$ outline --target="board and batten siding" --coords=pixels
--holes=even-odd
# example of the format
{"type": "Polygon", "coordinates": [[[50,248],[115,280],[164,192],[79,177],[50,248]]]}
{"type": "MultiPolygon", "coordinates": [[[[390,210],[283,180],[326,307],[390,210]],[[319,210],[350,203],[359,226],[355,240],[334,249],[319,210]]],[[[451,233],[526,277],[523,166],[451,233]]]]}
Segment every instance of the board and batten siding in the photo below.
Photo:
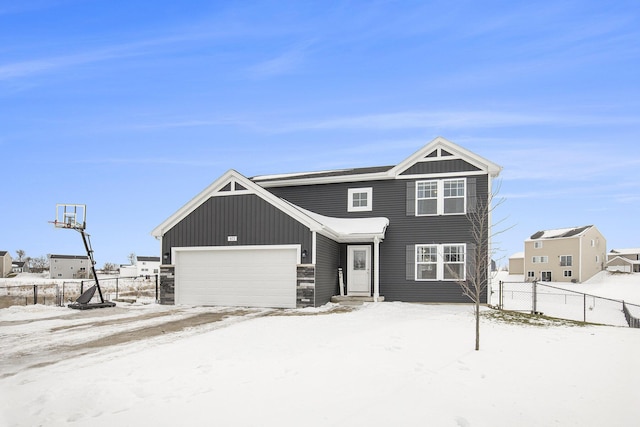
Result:
{"type": "MultiPolygon", "coordinates": [[[[307,250],[307,260],[312,259],[312,233],[308,228],[277,208],[255,195],[235,195],[210,198],[166,233],[162,240],[162,253],[171,256],[171,248],[178,247],[273,245],[294,244],[301,244],[301,252],[307,250]]],[[[172,263],[169,258],[164,264],[172,263]]],[[[299,263],[308,262],[299,259],[299,263]]]]}
{"type": "MultiPolygon", "coordinates": [[[[408,215],[407,206],[407,182],[414,182],[420,180],[392,179],[387,180],[302,186],[273,187],[269,188],[272,193],[304,208],[323,215],[346,218],[387,217],[390,222],[385,239],[380,246],[380,293],[388,301],[427,302],[470,302],[462,293],[460,286],[453,282],[432,282],[407,280],[406,271],[406,245],[456,243],[474,243],[471,233],[471,224],[467,215],[420,216],[408,215]],[[373,191],[372,212],[347,212],[348,189],[372,187],[373,191]]],[[[475,183],[475,195],[468,194],[467,204],[472,206],[475,200],[486,200],[488,193],[488,175],[476,175],[468,176],[461,172],[459,178],[468,178],[468,187],[470,191],[475,183]]],[[[426,176],[420,179],[441,179],[436,176],[426,176]]],[[[447,179],[459,177],[448,175],[447,179]]],[[[455,163],[448,164],[457,167],[455,163]]]]}
{"type": "Polygon", "coordinates": [[[317,307],[329,303],[332,297],[339,294],[338,281],[338,271],[340,259],[340,245],[334,241],[322,235],[317,235],[316,248],[316,273],[315,296],[315,303],[317,307]]]}

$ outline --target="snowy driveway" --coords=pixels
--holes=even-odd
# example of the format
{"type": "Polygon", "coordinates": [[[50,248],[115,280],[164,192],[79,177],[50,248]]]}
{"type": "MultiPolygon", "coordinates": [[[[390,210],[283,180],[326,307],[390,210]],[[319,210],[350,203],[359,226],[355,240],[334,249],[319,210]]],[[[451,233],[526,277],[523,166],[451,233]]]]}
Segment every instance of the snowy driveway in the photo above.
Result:
{"type": "Polygon", "coordinates": [[[166,340],[177,339],[177,332],[182,332],[181,337],[185,334],[206,331],[243,320],[271,313],[275,310],[260,309],[210,308],[178,307],[154,305],[138,306],[122,305],[115,308],[80,311],[64,308],[36,306],[28,307],[16,307],[3,310],[0,319],[0,378],[11,376],[26,369],[51,365],[60,361],[87,354],[118,345],[124,345],[141,340],[158,338],[166,340]]]}

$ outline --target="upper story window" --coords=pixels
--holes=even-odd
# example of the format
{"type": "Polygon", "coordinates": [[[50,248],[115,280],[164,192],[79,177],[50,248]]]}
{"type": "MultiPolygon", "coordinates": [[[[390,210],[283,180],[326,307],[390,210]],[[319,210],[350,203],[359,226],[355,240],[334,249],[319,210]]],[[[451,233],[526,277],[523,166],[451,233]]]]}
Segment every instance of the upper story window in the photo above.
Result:
{"type": "Polygon", "coordinates": [[[543,242],[539,241],[535,241],[537,242],[534,242],[534,248],[537,249],[541,249],[543,246],[543,242]]]}
{"type": "Polygon", "coordinates": [[[372,207],[373,203],[372,196],[373,190],[370,186],[369,188],[357,188],[348,190],[348,212],[353,212],[372,211],[372,207]]]}
{"type": "Polygon", "coordinates": [[[444,180],[422,181],[416,182],[416,215],[420,216],[427,215],[438,215],[461,214],[466,213],[466,179],[448,179],[444,180]]]}
{"type": "Polygon", "coordinates": [[[548,263],[548,256],[536,256],[532,257],[532,262],[535,263],[548,263]]]}
{"type": "Polygon", "coordinates": [[[572,266],[572,256],[570,255],[563,255],[565,256],[560,256],[560,266],[572,266]]]}

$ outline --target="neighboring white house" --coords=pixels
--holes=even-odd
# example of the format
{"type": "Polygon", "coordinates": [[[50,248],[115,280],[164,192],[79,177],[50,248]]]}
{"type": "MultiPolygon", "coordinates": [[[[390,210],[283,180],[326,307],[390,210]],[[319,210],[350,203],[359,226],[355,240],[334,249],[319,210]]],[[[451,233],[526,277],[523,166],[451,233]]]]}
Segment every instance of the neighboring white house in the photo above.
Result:
{"type": "Polygon", "coordinates": [[[49,277],[52,279],[87,279],[91,277],[91,262],[87,255],[60,255],[52,254],[49,258],[49,277]]]}
{"type": "Polygon", "coordinates": [[[629,249],[612,249],[607,255],[607,271],[634,272],[640,272],[640,248],[633,248],[629,249]]]}
{"type": "Polygon", "coordinates": [[[141,256],[137,256],[135,265],[120,265],[120,277],[135,277],[156,275],[159,274],[160,262],[160,257],[141,256]]]}

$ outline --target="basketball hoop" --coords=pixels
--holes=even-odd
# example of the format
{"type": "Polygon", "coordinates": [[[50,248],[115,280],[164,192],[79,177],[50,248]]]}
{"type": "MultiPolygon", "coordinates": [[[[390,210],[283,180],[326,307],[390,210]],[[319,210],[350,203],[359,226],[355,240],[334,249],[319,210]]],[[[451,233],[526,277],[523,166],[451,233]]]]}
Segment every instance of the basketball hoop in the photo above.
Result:
{"type": "Polygon", "coordinates": [[[56,204],[56,219],[52,222],[56,228],[68,229],[72,229],[77,231],[81,234],[86,251],[91,264],[90,268],[93,274],[95,285],[85,292],[77,299],[75,303],[67,305],[70,308],[84,310],[88,309],[114,307],[115,303],[104,300],[95,268],[95,262],[89,234],[85,232],[86,224],[86,205],[82,204],[56,204]],[[97,289],[99,299],[99,303],[93,303],[90,302],[94,295],[97,289]]]}

